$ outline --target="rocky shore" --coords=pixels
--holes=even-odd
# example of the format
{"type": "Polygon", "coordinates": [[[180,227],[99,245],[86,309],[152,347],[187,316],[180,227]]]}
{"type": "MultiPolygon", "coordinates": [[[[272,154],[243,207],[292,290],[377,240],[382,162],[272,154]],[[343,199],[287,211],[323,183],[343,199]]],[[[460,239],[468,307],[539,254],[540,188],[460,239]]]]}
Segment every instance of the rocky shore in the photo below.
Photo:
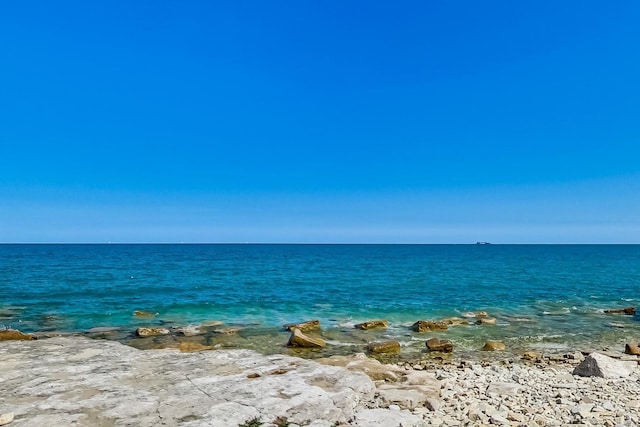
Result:
{"type": "Polygon", "coordinates": [[[308,360],[282,355],[264,355],[248,350],[209,350],[197,347],[143,351],[112,341],[72,336],[33,340],[0,342],[0,422],[13,426],[105,426],[124,425],[147,426],[316,426],[475,426],[479,425],[536,426],[586,425],[631,426],[640,424],[640,370],[636,356],[620,353],[584,355],[578,352],[558,358],[538,354],[492,361],[434,360],[386,365],[363,354],[308,360]]]}

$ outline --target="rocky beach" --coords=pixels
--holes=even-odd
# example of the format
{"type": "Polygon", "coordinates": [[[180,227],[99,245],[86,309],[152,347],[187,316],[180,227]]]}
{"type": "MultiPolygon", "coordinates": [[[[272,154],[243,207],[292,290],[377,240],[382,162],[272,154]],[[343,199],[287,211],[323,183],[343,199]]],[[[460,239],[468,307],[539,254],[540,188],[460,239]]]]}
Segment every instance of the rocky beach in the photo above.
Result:
{"type": "Polygon", "coordinates": [[[141,350],[113,341],[76,336],[16,340],[14,339],[0,342],[0,424],[28,427],[51,426],[223,426],[228,427],[281,426],[469,426],[488,425],[521,426],[599,425],[608,426],[635,426],[640,422],[640,373],[637,356],[618,351],[548,355],[531,352],[519,356],[493,351],[504,356],[466,361],[455,356],[385,364],[365,354],[340,355],[311,360],[279,354],[265,355],[246,349],[212,350],[185,340],[174,349],[141,350]]]}

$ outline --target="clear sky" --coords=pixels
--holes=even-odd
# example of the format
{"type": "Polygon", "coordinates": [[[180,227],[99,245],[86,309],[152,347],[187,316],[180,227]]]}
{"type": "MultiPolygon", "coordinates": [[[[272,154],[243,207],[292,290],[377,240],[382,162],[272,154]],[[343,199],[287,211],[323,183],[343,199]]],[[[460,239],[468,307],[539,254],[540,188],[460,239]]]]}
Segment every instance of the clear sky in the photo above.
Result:
{"type": "Polygon", "coordinates": [[[472,243],[478,240],[505,243],[640,243],[640,3],[633,1],[426,1],[406,2],[350,1],[60,1],[7,1],[0,8],[0,242],[293,242],[472,243]]]}

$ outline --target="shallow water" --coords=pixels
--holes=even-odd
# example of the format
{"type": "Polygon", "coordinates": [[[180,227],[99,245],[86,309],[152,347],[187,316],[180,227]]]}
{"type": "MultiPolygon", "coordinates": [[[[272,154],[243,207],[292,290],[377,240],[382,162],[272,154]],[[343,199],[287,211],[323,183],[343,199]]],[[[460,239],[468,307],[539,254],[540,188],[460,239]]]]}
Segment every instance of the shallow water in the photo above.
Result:
{"type": "Polygon", "coordinates": [[[618,349],[624,342],[640,338],[640,320],[635,316],[603,314],[605,309],[638,305],[640,286],[640,245],[0,245],[0,325],[32,332],[52,331],[81,332],[97,327],[121,328],[107,337],[128,341],[135,327],[153,325],[173,326],[215,321],[241,328],[234,337],[222,337],[214,332],[204,337],[210,345],[251,348],[266,352],[292,351],[283,347],[289,335],[282,331],[282,324],[318,318],[323,323],[322,337],[329,342],[328,348],[310,355],[321,355],[361,351],[369,340],[397,339],[403,344],[403,354],[422,354],[425,339],[434,336],[453,340],[458,351],[475,351],[488,339],[501,339],[512,349],[540,349],[548,351],[609,346],[618,349]],[[459,326],[437,333],[413,333],[409,325],[418,320],[459,316],[482,309],[497,319],[497,325],[459,326]],[[363,332],[352,328],[356,323],[381,317],[389,321],[389,329],[363,332]],[[151,317],[133,316],[135,310],[153,313],[151,317]]]}

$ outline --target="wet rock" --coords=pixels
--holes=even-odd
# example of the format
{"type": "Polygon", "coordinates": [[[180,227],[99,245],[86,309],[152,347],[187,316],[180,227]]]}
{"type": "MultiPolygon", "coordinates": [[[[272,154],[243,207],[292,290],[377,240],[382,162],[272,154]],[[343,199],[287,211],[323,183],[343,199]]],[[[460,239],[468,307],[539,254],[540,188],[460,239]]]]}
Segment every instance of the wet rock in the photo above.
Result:
{"type": "Polygon", "coordinates": [[[487,317],[483,317],[478,319],[477,319],[475,323],[477,325],[494,325],[497,323],[497,319],[495,318],[487,317]]]}
{"type": "Polygon", "coordinates": [[[477,311],[475,312],[467,312],[463,314],[463,317],[472,318],[482,318],[489,317],[489,314],[485,311],[477,311]]]}
{"type": "Polygon", "coordinates": [[[367,330],[374,329],[387,328],[389,323],[385,320],[371,320],[373,321],[368,321],[357,324],[355,326],[356,329],[367,330]]]}
{"type": "Polygon", "coordinates": [[[242,328],[238,327],[228,327],[224,328],[219,328],[215,329],[212,331],[214,334],[230,336],[235,335],[237,335],[238,332],[242,330],[242,328]]]}
{"type": "Polygon", "coordinates": [[[135,334],[139,337],[148,337],[153,336],[166,335],[170,334],[170,330],[166,328],[157,328],[145,327],[141,327],[136,329],[135,334]]]}
{"type": "Polygon", "coordinates": [[[26,334],[18,330],[12,329],[7,329],[5,330],[0,330],[0,341],[17,340],[34,340],[38,338],[34,335],[30,334],[26,334]]]}
{"type": "Polygon", "coordinates": [[[313,331],[321,329],[320,320],[311,320],[307,321],[298,323],[285,324],[284,327],[286,330],[291,331],[294,329],[298,329],[303,332],[313,331]]]}
{"type": "Polygon", "coordinates": [[[429,351],[448,352],[452,352],[454,347],[452,342],[448,340],[441,340],[437,338],[432,338],[426,341],[426,346],[429,351]]]}
{"type": "Polygon", "coordinates": [[[616,314],[635,315],[636,313],[636,307],[626,307],[624,308],[613,309],[605,310],[604,309],[604,313],[609,314],[616,314]]]}
{"type": "Polygon", "coordinates": [[[457,317],[452,317],[450,318],[446,318],[441,321],[445,322],[447,325],[452,326],[456,326],[469,325],[469,321],[468,320],[457,317]]]}
{"type": "Polygon", "coordinates": [[[573,375],[588,377],[615,378],[626,377],[630,375],[638,365],[636,361],[623,361],[617,360],[599,353],[594,352],[588,355],[583,362],[574,369],[573,375]]]}
{"type": "Polygon", "coordinates": [[[367,347],[370,352],[375,354],[388,353],[399,353],[401,348],[399,341],[385,341],[383,342],[372,342],[368,343],[367,347]]]}
{"type": "Polygon", "coordinates": [[[417,332],[437,331],[448,330],[448,325],[445,321],[441,321],[419,320],[412,325],[412,329],[417,332]]]}
{"type": "Polygon", "coordinates": [[[506,347],[504,343],[499,341],[488,341],[482,348],[483,351],[503,351],[507,348],[506,347]]]}
{"type": "Polygon", "coordinates": [[[293,329],[292,333],[290,337],[287,345],[290,347],[313,348],[318,348],[325,347],[326,343],[322,339],[318,338],[313,338],[308,336],[304,334],[298,329],[293,329]]]}
{"type": "Polygon", "coordinates": [[[10,423],[14,420],[14,413],[10,412],[9,413],[5,413],[0,415],[0,426],[6,425],[10,423]]]}
{"type": "Polygon", "coordinates": [[[171,328],[171,332],[178,336],[190,337],[195,336],[202,334],[202,332],[199,325],[187,325],[186,326],[182,326],[171,328]]]}
{"type": "Polygon", "coordinates": [[[635,355],[640,355],[640,344],[638,343],[627,343],[625,346],[625,352],[626,354],[635,355]]]}

